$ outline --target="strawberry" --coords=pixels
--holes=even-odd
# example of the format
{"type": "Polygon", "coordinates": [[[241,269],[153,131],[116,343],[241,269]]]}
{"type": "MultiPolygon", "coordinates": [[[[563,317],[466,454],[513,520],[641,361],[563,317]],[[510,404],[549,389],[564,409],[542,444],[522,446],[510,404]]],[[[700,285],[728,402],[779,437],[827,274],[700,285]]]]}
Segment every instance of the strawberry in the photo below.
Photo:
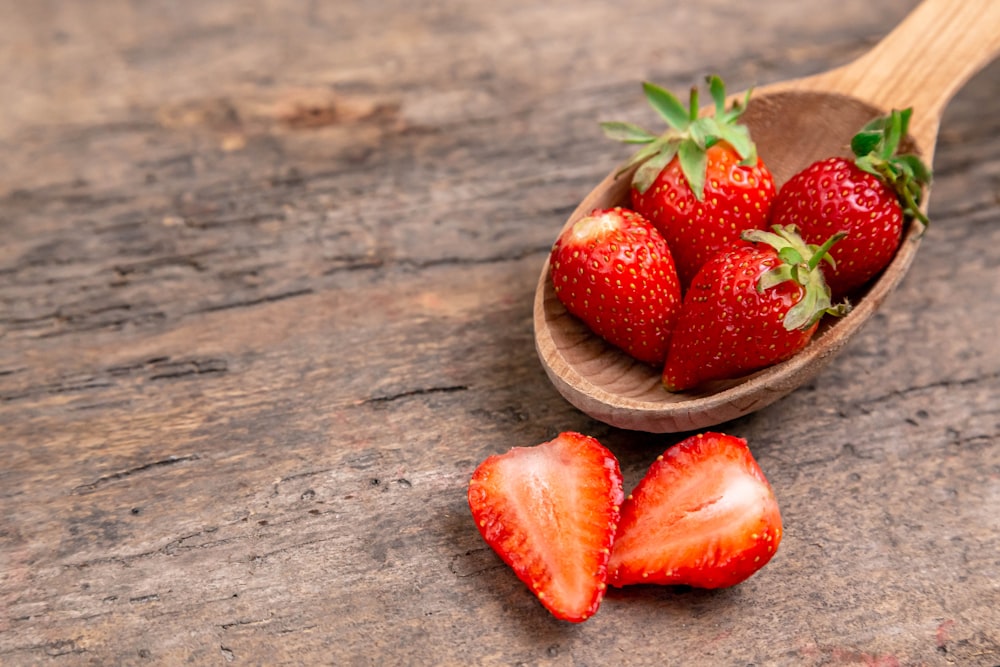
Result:
{"type": "Polygon", "coordinates": [[[716,254],[698,273],[686,295],[672,339],[662,378],[667,390],[673,392],[691,389],[710,381],[736,378],[787,359],[805,346],[811,339],[823,314],[843,315],[849,308],[848,304],[831,305],[830,293],[818,264],[841,235],[832,236],[822,247],[805,244],[793,229],[774,226],[774,232],[754,230],[745,231],[742,238],[753,243],[737,242],[716,254]]]}
{"type": "Polygon", "coordinates": [[[772,489],[743,439],[712,432],[693,436],[670,448],[653,463],[645,476],[623,503],[619,527],[609,564],[609,583],[618,587],[635,583],[679,584],[702,588],[723,588],[742,582],[764,566],[776,552],[782,536],[782,523],[777,502],[772,489]]]}
{"type": "Polygon", "coordinates": [[[911,109],[893,112],[868,124],[852,141],[853,159],[833,157],[813,163],[792,177],[779,191],[772,208],[772,223],[784,225],[795,225],[806,242],[817,243],[837,232],[846,232],[848,236],[829,251],[834,264],[825,271],[827,281],[835,299],[845,296],[871,279],[891,261],[901,241],[905,216],[915,217],[926,225],[928,221],[918,204],[923,186],[929,184],[932,175],[918,156],[910,154],[897,155],[897,149],[907,131],[911,109]]]}
{"type": "Polygon", "coordinates": [[[725,110],[725,88],[720,78],[709,77],[710,92],[715,102],[715,114],[699,117],[697,88],[692,88],[688,110],[670,92],[646,82],[644,88],[648,101],[671,126],[663,135],[656,136],[630,123],[610,122],[601,124],[607,136],[628,143],[645,145],[626,164],[622,171],[640,164],[634,173],[630,191],[632,207],[652,222],[666,239],[674,258],[683,290],[687,287],[701,266],[720,248],[739,237],[743,230],[765,227],[776,190],[773,176],[758,156],[747,126],[736,123],[744,108],[737,104],[725,110]]]}
{"type": "Polygon", "coordinates": [[[550,261],[551,275],[556,296],[570,312],[589,326],[595,333],[640,361],[661,365],[665,359],[670,333],[681,303],[680,288],[671,253],[666,243],[654,227],[639,214],[621,207],[610,209],[598,209],[567,228],[559,237],[552,248],[550,261]]]}
{"type": "Polygon", "coordinates": [[[535,594],[543,605],[558,618],[573,622],[583,622],[597,611],[606,589],[607,564],[619,519],[619,508],[623,500],[622,479],[617,458],[594,438],[565,431],[553,440],[533,447],[516,447],[504,454],[491,456],[481,463],[474,472],[468,490],[468,501],[476,524],[485,540],[535,594]]]}

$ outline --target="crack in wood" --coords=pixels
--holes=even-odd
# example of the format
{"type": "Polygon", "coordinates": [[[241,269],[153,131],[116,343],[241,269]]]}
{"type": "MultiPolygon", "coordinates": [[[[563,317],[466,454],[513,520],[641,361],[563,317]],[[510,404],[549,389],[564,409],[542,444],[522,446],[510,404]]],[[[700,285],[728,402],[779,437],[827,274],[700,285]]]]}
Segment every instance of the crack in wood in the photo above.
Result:
{"type": "Polygon", "coordinates": [[[193,311],[195,313],[206,313],[241,308],[250,307],[266,303],[270,303],[312,294],[316,291],[311,288],[305,288],[282,293],[265,296],[253,299],[209,306],[193,311]]]}
{"type": "Polygon", "coordinates": [[[104,329],[119,330],[129,324],[139,326],[153,322],[163,322],[167,317],[166,313],[159,311],[151,311],[149,312],[141,312],[129,317],[122,317],[104,321],[90,322],[83,316],[64,317],[57,315],[53,317],[56,322],[62,322],[72,326],[54,331],[49,331],[38,334],[38,338],[47,339],[87,332],[98,331],[104,329]],[[85,324],[75,324],[78,322],[88,322],[85,324]]]}
{"type": "Polygon", "coordinates": [[[994,372],[983,375],[964,378],[943,380],[896,390],[877,396],[863,399],[863,405],[859,403],[856,407],[870,410],[870,406],[874,404],[893,400],[915,394],[942,389],[964,388],[1000,378],[1000,372],[994,372]]]}
{"type": "MultiPolygon", "coordinates": [[[[100,195],[89,192],[66,192],[60,191],[59,186],[46,186],[32,189],[17,189],[0,198],[0,202],[14,206],[18,204],[24,205],[41,206],[46,209],[53,206],[63,205],[70,208],[75,207],[90,209],[130,203],[135,198],[125,194],[106,194],[100,195]]],[[[89,187],[87,183],[64,187],[89,187]]]]}
{"type": "Polygon", "coordinates": [[[200,217],[196,214],[183,215],[184,225],[193,229],[206,230],[217,228],[227,228],[237,225],[253,225],[270,222],[277,220],[284,220],[284,216],[279,212],[275,211],[223,218],[213,217],[200,217]]]}
{"type": "Polygon", "coordinates": [[[379,405],[406,398],[443,393],[452,393],[470,390],[468,385],[453,385],[449,386],[434,387],[411,390],[392,394],[370,397],[359,402],[364,405],[371,404],[379,405]]]}
{"type": "Polygon", "coordinates": [[[249,626],[270,624],[275,620],[271,618],[266,618],[264,619],[252,619],[248,620],[240,619],[220,624],[219,627],[224,630],[228,630],[235,627],[249,626]]]}
{"type": "MultiPolygon", "coordinates": [[[[174,551],[201,548],[211,548],[250,538],[246,536],[238,536],[195,545],[187,546],[181,544],[182,542],[210,531],[200,531],[173,540],[167,544],[157,549],[143,552],[95,558],[84,561],[63,565],[68,569],[80,570],[101,565],[115,564],[124,567],[130,567],[132,562],[165,555],[172,555],[174,551]]],[[[102,601],[111,602],[118,600],[117,596],[109,596],[102,601]]]]}
{"type": "Polygon", "coordinates": [[[16,329],[26,328],[31,325],[52,320],[56,320],[60,318],[59,312],[51,312],[39,315],[35,315],[26,317],[16,317],[0,318],[0,324],[16,329]]]}
{"type": "Polygon", "coordinates": [[[224,373],[228,371],[228,366],[226,360],[222,359],[207,359],[205,360],[193,360],[181,361],[163,365],[164,370],[158,372],[149,376],[149,380],[173,379],[193,375],[199,375],[215,373],[224,373]]]}
{"type": "Polygon", "coordinates": [[[384,258],[360,255],[341,255],[326,258],[326,262],[335,263],[338,265],[322,271],[322,276],[326,277],[342,273],[358,271],[368,269],[375,269],[384,267],[388,264],[384,258]]]}
{"type": "Polygon", "coordinates": [[[475,266],[497,264],[522,260],[539,254],[548,255],[551,250],[551,243],[546,245],[522,248],[518,250],[485,257],[468,257],[450,256],[424,260],[405,258],[397,259],[394,264],[401,267],[419,270],[444,266],[475,266]]]}
{"type": "MultiPolygon", "coordinates": [[[[182,544],[187,540],[216,532],[219,527],[213,527],[181,536],[154,550],[128,554],[93,558],[85,561],[68,564],[63,567],[79,570],[102,565],[115,564],[125,567],[130,567],[132,562],[164,555],[168,556],[172,555],[177,551],[197,549],[213,548],[249,539],[250,535],[240,535],[192,545],[182,544]]],[[[118,596],[110,596],[103,601],[115,601],[118,596]]]]}
{"type": "MultiPolygon", "coordinates": [[[[110,366],[93,375],[66,378],[44,385],[22,388],[17,391],[0,392],[0,404],[25,399],[46,395],[59,395],[74,392],[83,392],[113,388],[122,380],[145,371],[147,381],[167,380],[197,375],[223,374],[229,372],[228,361],[222,358],[187,359],[171,360],[169,356],[158,356],[142,361],[137,361],[110,366]]],[[[125,404],[129,401],[111,400],[80,406],[75,406],[71,409],[89,409],[99,405],[114,405],[125,404]]],[[[0,371],[0,378],[20,372],[25,369],[13,369],[9,371],[0,371]]]]}
{"type": "Polygon", "coordinates": [[[18,393],[4,394],[0,394],[0,403],[14,401],[20,399],[29,398],[41,394],[56,395],[65,393],[86,391],[94,389],[101,389],[113,386],[113,383],[95,378],[87,378],[76,382],[51,384],[18,393]]]}
{"type": "Polygon", "coordinates": [[[170,356],[156,356],[143,361],[125,364],[108,367],[107,372],[113,377],[129,375],[148,366],[155,366],[169,362],[170,356]]]}
{"type": "Polygon", "coordinates": [[[169,457],[103,476],[92,482],[74,487],[72,493],[78,495],[86,494],[104,485],[123,480],[135,475],[155,469],[175,465],[181,463],[200,460],[200,456],[193,454],[184,456],[169,456],[169,457]]]}
{"type": "Polygon", "coordinates": [[[324,468],[318,470],[306,471],[286,476],[282,478],[277,482],[279,484],[298,479],[324,474],[330,472],[334,472],[335,468],[324,468]]]}
{"type": "Polygon", "coordinates": [[[49,657],[54,658],[75,654],[80,654],[87,653],[87,649],[79,645],[76,639],[61,639],[52,641],[13,648],[8,650],[0,650],[0,656],[12,656],[16,653],[42,652],[49,657]]]}
{"type": "Polygon", "coordinates": [[[333,535],[328,537],[324,537],[297,543],[262,553],[249,556],[248,560],[253,564],[259,564],[273,556],[287,552],[291,552],[300,548],[313,545],[340,539],[341,535],[333,535]]]}
{"type": "Polygon", "coordinates": [[[199,273],[206,271],[206,265],[194,258],[206,257],[215,253],[211,250],[207,250],[184,255],[168,255],[129,264],[118,264],[113,267],[114,272],[120,277],[124,277],[139,273],[149,273],[156,269],[168,267],[190,268],[199,273]]]}

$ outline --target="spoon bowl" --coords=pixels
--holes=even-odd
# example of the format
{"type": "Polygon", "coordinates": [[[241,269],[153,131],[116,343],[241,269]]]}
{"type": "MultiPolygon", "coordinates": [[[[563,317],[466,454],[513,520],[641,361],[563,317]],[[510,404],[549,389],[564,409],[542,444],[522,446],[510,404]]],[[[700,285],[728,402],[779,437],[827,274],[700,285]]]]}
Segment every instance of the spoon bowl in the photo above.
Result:
{"type": "MultiPolygon", "coordinates": [[[[742,117],[778,186],[816,160],[837,155],[850,156],[850,139],[865,123],[896,108],[913,107],[907,151],[919,153],[928,165],[932,165],[940,118],[948,101],[961,86],[1000,52],[1000,4],[994,0],[926,0],[872,50],[848,65],[810,77],[773,84],[755,90],[742,117]]],[[[739,379],[715,383],[690,392],[669,393],[661,385],[661,369],[639,362],[600,339],[565,309],[553,291],[548,261],[542,269],[534,300],[535,347],[545,371],[557,390],[574,406],[594,418],[619,428],[659,433],[695,430],[713,426],[764,408],[815,377],[856,334],[903,279],[915,256],[924,230],[918,220],[907,223],[900,246],[892,262],[852,300],[854,308],[846,317],[825,320],[807,347],[789,360],[739,379]]],[[[617,168],[589,193],[565,222],[564,230],[596,208],[629,206],[630,171],[616,176],[617,168]]],[[[922,207],[926,213],[929,192],[925,192],[922,207]]],[[[742,99],[746,93],[731,96],[731,100],[742,99]]]]}

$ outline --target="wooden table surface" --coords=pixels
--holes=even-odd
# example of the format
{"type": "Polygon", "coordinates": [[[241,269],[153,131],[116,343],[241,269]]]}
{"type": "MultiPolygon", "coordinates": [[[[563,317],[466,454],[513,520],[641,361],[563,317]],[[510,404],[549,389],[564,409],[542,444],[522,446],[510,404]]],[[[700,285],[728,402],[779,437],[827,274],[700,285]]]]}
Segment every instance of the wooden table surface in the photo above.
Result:
{"type": "Polygon", "coordinates": [[[613,429],[576,412],[549,384],[534,351],[530,314],[535,281],[559,226],[581,197],[628,152],[602,138],[597,121],[617,118],[656,125],[639,87],[647,79],[680,91],[716,72],[735,90],[828,69],[867,50],[913,8],[915,1],[562,0],[302,2],[218,0],[187,2],[0,1],[0,664],[497,665],[999,665],[1000,638],[1000,62],[987,67],[951,102],[941,128],[928,236],[908,277],[868,326],[815,382],[762,411],[717,427],[748,439],[781,504],[787,534],[773,562],[735,589],[712,592],[652,587],[612,590],[594,618],[576,626],[554,620],[483,542],[470,518],[464,491],[473,468],[486,456],[574,429],[597,437],[620,458],[629,489],[659,453],[688,434],[652,435],[613,429]]]}

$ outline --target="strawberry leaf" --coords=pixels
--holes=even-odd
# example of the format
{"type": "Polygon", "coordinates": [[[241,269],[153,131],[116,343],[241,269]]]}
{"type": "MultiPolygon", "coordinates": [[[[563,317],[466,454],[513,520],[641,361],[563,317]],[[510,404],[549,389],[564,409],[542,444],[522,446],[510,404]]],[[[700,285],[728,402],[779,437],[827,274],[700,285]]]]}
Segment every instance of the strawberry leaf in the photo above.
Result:
{"type": "Polygon", "coordinates": [[[720,141],[726,141],[741,158],[741,165],[755,165],[758,159],[755,147],[747,127],[736,122],[751,97],[748,89],[742,106],[735,101],[729,111],[725,109],[726,98],[724,85],[720,77],[714,75],[708,78],[709,90],[714,102],[714,112],[699,116],[698,87],[691,88],[689,103],[687,109],[676,96],[656,84],[644,81],[643,89],[648,102],[666,121],[670,128],[658,137],[633,124],[622,122],[602,122],[601,126],[606,136],[624,143],[644,145],[618,170],[618,176],[641,164],[634,174],[632,184],[642,194],[652,185],[659,173],[674,157],[678,157],[685,180],[699,201],[704,197],[707,163],[707,150],[720,141]]]}
{"type": "Polygon", "coordinates": [[[864,125],[861,131],[864,132],[872,131],[880,133],[884,133],[888,120],[888,116],[881,116],[873,119],[864,125]]]}
{"type": "Polygon", "coordinates": [[[863,156],[868,155],[876,151],[882,140],[882,135],[881,131],[873,130],[863,130],[854,136],[851,141],[851,148],[853,153],[857,156],[863,156]]]}
{"type": "MultiPolygon", "coordinates": [[[[664,137],[660,137],[648,144],[634,154],[623,166],[618,172],[618,176],[631,168],[644,162],[654,156],[658,154],[672,141],[664,137]]],[[[671,140],[676,144],[676,139],[671,140]]]]}
{"type": "Polygon", "coordinates": [[[774,268],[761,275],[756,286],[757,293],[762,293],[772,288],[793,278],[792,266],[787,264],[782,264],[774,268]]]}
{"type": "Polygon", "coordinates": [[[625,122],[612,121],[599,123],[607,138],[626,143],[638,144],[649,143],[655,140],[656,136],[650,133],[644,129],[634,124],[625,122]]]}
{"type": "Polygon", "coordinates": [[[729,110],[725,111],[720,117],[720,121],[731,125],[735,123],[748,107],[752,93],[752,89],[748,89],[742,101],[735,99],[729,110]]]}
{"type": "Polygon", "coordinates": [[[714,102],[716,115],[722,117],[725,113],[725,103],[726,97],[724,84],[721,78],[716,75],[710,75],[708,79],[710,94],[714,102]]]}
{"type": "Polygon", "coordinates": [[[733,149],[741,156],[743,165],[756,163],[757,159],[756,148],[754,143],[751,138],[747,127],[742,125],[719,124],[719,136],[733,147],[733,149]]]}
{"type": "Polygon", "coordinates": [[[678,152],[678,141],[672,141],[666,143],[654,156],[644,162],[635,173],[632,184],[640,193],[645,193],[653,183],[664,167],[666,167],[678,152]]]}
{"type": "Polygon", "coordinates": [[[919,183],[928,183],[932,180],[932,176],[931,172],[922,160],[918,156],[911,154],[896,156],[896,161],[901,165],[905,165],[906,173],[915,181],[919,183]]]}
{"type": "Polygon", "coordinates": [[[890,115],[887,122],[887,131],[885,135],[885,140],[880,152],[883,158],[888,159],[895,155],[904,132],[902,115],[899,111],[893,110],[890,115]]]}
{"type": "Polygon", "coordinates": [[[703,201],[707,167],[707,155],[704,149],[693,140],[689,139],[681,142],[678,148],[677,155],[682,171],[698,201],[703,201]]]}
{"type": "Polygon", "coordinates": [[[686,129],[690,124],[690,113],[677,98],[670,92],[652,83],[644,82],[643,86],[648,102],[666,121],[672,127],[679,130],[686,129]]]}
{"type": "MultiPolygon", "coordinates": [[[[788,330],[803,329],[809,326],[823,314],[824,308],[819,307],[819,302],[823,296],[816,290],[805,289],[801,300],[788,310],[783,321],[784,326],[788,330]]],[[[829,292],[824,297],[828,307],[830,303],[829,292]]]]}
{"type": "Polygon", "coordinates": [[[700,119],[691,125],[688,130],[691,139],[703,150],[705,150],[712,145],[717,142],[722,133],[722,129],[716,119],[711,117],[708,117],[700,119]]]}
{"type": "Polygon", "coordinates": [[[788,280],[794,280],[803,286],[802,297],[786,314],[783,323],[786,330],[805,329],[821,319],[824,314],[841,315],[848,313],[851,306],[845,302],[836,306],[832,305],[830,290],[818,265],[828,254],[829,249],[846,234],[842,232],[833,235],[821,246],[807,245],[792,226],[775,225],[772,232],[761,230],[747,230],[740,236],[746,241],[770,245],[775,250],[782,262],[762,275],[758,280],[757,291],[762,292],[788,280]]]}
{"type": "Polygon", "coordinates": [[[880,161],[872,154],[867,154],[856,159],[855,162],[858,167],[864,171],[877,177],[884,179],[884,173],[878,169],[877,164],[880,161]]]}
{"type": "Polygon", "coordinates": [[[893,110],[890,114],[874,119],[865,125],[859,133],[852,138],[851,147],[856,157],[855,164],[864,171],[877,177],[894,190],[906,215],[917,218],[925,225],[929,224],[928,217],[918,208],[924,186],[930,183],[932,175],[930,170],[916,154],[897,155],[896,152],[907,134],[912,113],[912,107],[901,110],[893,110]]]}
{"type": "MultiPolygon", "coordinates": [[[[899,112],[894,111],[893,113],[898,115],[899,119],[900,128],[899,132],[901,141],[907,137],[909,129],[910,120],[912,113],[912,108],[907,108],[899,112]]],[[[888,157],[893,157],[896,153],[897,145],[888,157]]]]}
{"type": "Polygon", "coordinates": [[[785,263],[794,265],[802,263],[804,261],[801,252],[793,247],[789,246],[780,249],[778,252],[779,256],[785,263]]]}

